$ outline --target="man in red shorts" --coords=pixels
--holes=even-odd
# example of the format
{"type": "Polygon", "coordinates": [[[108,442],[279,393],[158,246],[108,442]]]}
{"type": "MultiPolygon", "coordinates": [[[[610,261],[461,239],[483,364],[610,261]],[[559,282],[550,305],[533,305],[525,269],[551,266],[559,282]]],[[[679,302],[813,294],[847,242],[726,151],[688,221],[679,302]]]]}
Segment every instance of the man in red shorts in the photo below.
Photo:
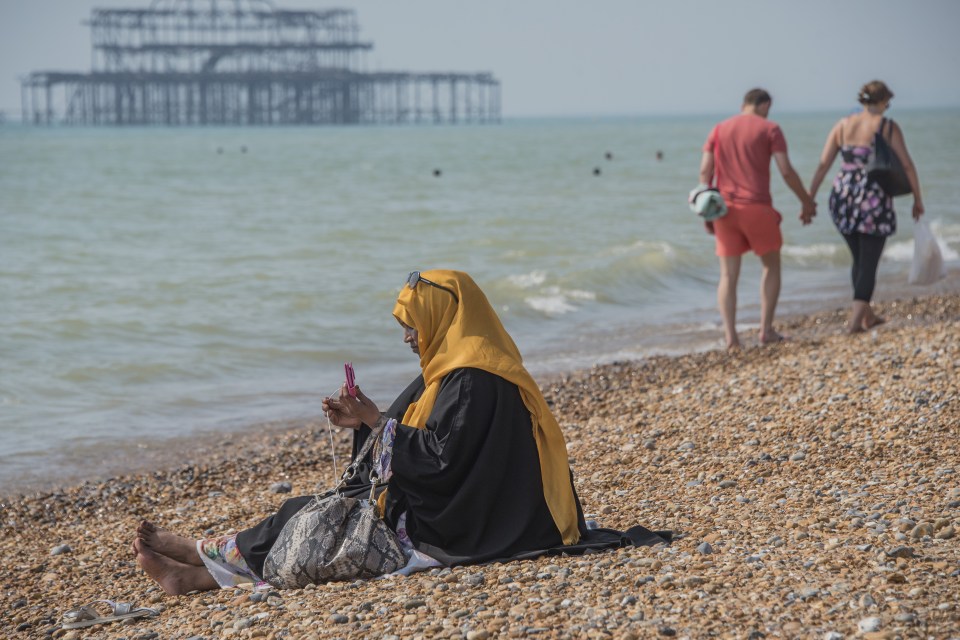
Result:
{"type": "Polygon", "coordinates": [[[773,208],[769,186],[771,157],[775,160],[784,181],[802,203],[800,219],[804,225],[809,224],[816,213],[816,204],[807,192],[789,160],[785,138],[779,126],[766,118],[773,101],[764,89],[753,89],[745,95],[741,113],[717,124],[711,132],[704,146],[700,170],[700,183],[717,186],[728,207],[728,214],[707,224],[707,231],[715,235],[721,273],[718,289],[718,305],[723,319],[727,348],[740,348],[736,327],[737,286],[743,254],[750,250],[760,257],[763,267],[761,286],[761,325],[759,337],[761,344],[779,342],[784,338],[773,329],[773,320],[779,295],[781,279],[780,250],[783,242],[780,230],[781,214],[773,208]]]}

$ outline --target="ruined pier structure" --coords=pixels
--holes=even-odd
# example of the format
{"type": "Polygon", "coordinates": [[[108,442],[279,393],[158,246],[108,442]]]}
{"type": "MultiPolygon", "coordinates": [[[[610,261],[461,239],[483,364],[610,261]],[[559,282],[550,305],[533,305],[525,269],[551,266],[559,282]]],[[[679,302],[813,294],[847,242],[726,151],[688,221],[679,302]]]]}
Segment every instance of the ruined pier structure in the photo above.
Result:
{"type": "Polygon", "coordinates": [[[354,10],[295,11],[278,9],[268,0],[156,0],[146,9],[93,9],[90,21],[93,63],[90,73],[36,71],[21,79],[23,121],[37,124],[120,125],[280,125],[450,123],[492,123],[500,121],[500,84],[491,73],[365,71],[365,57],[374,44],[359,40],[359,27],[354,10]]]}

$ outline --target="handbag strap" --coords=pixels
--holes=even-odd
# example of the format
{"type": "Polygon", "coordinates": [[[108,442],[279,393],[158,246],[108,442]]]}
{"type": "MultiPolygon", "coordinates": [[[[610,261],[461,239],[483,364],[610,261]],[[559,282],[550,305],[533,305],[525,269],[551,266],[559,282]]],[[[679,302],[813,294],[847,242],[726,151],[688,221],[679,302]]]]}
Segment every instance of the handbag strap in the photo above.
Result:
{"type": "Polygon", "coordinates": [[[356,456],[345,470],[333,491],[338,491],[344,484],[355,476],[357,472],[359,463],[363,460],[374,444],[379,438],[387,422],[386,417],[382,412],[375,425],[371,426],[370,433],[356,456]]]}
{"type": "Polygon", "coordinates": [[[889,120],[885,117],[883,117],[877,131],[875,135],[884,138],[885,143],[888,140],[889,136],[892,131],[892,120],[889,120]],[[889,130],[885,135],[884,131],[885,128],[889,130]]]}

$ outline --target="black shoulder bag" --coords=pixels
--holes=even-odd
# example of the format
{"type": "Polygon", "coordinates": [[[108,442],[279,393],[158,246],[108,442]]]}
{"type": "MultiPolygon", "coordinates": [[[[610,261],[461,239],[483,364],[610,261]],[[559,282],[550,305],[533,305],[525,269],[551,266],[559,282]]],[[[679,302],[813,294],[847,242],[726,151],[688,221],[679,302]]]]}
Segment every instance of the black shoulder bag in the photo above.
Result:
{"type": "Polygon", "coordinates": [[[883,190],[886,195],[897,196],[911,193],[911,188],[901,161],[884,136],[883,131],[886,127],[892,134],[892,123],[887,127],[888,120],[884,117],[875,135],[872,156],[866,167],[868,180],[877,183],[883,190]]]}

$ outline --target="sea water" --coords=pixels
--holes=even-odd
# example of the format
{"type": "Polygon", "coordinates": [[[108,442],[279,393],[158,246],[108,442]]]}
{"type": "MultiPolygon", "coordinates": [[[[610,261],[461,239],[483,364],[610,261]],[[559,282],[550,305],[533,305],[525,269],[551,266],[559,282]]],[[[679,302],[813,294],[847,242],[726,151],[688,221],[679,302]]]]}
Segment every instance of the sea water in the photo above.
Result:
{"type": "MultiPolygon", "coordinates": [[[[717,269],[712,239],[686,205],[687,194],[697,181],[700,148],[717,116],[506,121],[496,126],[310,128],[66,128],[0,127],[0,484],[5,492],[117,471],[104,462],[124,450],[128,467],[137,467],[136,448],[201,437],[228,437],[267,421],[317,417],[321,397],[338,389],[346,360],[353,361],[361,387],[383,405],[419,370],[390,311],[408,271],[451,267],[469,272],[483,288],[537,376],[619,359],[718,347],[721,334],[715,304],[717,269]]],[[[772,187],[785,238],[782,312],[845,305],[849,295],[847,250],[828,217],[825,183],[815,224],[801,227],[798,202],[773,169],[772,187]]],[[[955,268],[960,240],[960,110],[896,113],[921,176],[929,218],[955,268]]],[[[793,162],[806,183],[813,172],[826,134],[841,113],[773,114],[786,133],[793,162]]],[[[912,250],[911,198],[897,199],[901,231],[889,243],[880,271],[881,285],[905,282],[912,250]]],[[[740,287],[741,328],[757,322],[759,265],[747,258],[740,287]]]]}

